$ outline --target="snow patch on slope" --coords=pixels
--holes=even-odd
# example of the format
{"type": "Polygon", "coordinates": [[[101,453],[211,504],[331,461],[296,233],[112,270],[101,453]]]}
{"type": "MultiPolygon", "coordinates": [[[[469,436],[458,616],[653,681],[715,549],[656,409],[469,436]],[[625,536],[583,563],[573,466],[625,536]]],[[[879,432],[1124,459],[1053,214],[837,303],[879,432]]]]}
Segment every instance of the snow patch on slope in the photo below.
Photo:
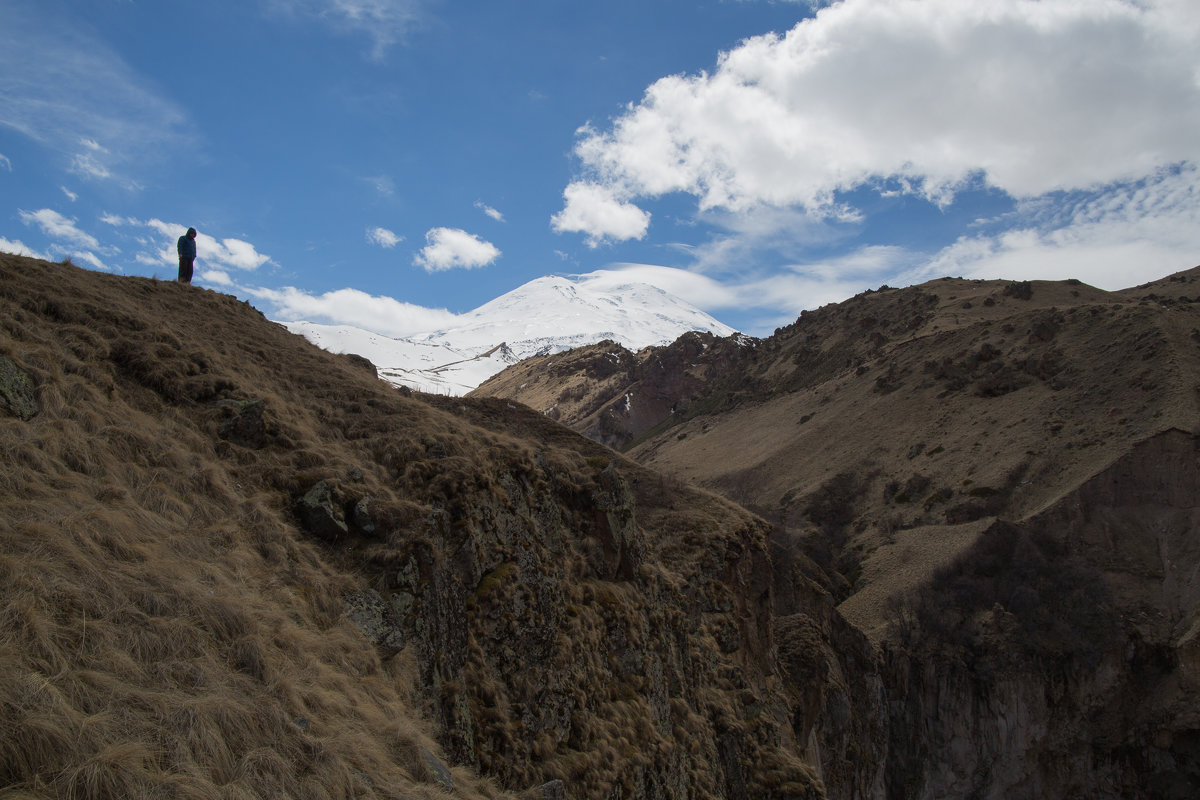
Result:
{"type": "Polygon", "coordinates": [[[392,338],[354,327],[300,321],[279,323],[331,352],[357,354],[372,360],[385,380],[423,392],[463,395],[496,373],[528,357],[554,353],[610,339],[631,350],[670,343],[687,331],[707,331],[719,336],[730,336],[736,331],[684,301],[650,285],[633,283],[599,289],[586,275],[576,279],[552,276],[536,279],[464,315],[451,327],[403,338],[392,338]]]}

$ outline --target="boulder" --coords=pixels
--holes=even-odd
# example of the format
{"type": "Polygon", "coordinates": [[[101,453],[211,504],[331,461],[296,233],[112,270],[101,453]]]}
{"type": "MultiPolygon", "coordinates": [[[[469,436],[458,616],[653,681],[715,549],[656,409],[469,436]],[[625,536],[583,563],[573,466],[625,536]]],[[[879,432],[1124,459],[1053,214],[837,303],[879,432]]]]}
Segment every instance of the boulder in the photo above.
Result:
{"type": "Polygon", "coordinates": [[[332,491],[326,481],[319,481],[297,502],[296,511],[302,526],[309,532],[324,539],[335,540],[348,534],[348,527],[341,514],[334,505],[332,491]]]}
{"type": "Polygon", "coordinates": [[[222,414],[218,427],[218,435],[224,440],[253,449],[260,449],[267,442],[267,432],[265,418],[265,402],[260,399],[241,400],[223,399],[215,404],[222,414]]]}
{"type": "Polygon", "coordinates": [[[0,408],[26,422],[37,414],[39,409],[34,393],[33,380],[8,357],[0,356],[0,408]]]}

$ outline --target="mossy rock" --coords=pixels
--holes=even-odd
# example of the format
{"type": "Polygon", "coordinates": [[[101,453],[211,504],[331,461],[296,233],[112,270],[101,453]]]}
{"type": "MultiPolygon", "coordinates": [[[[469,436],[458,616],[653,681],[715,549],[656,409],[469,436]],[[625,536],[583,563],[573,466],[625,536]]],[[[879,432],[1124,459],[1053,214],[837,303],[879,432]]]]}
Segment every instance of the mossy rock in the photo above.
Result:
{"type": "Polygon", "coordinates": [[[34,391],[33,380],[6,356],[0,356],[0,404],[6,411],[22,420],[28,420],[37,414],[39,410],[34,391]]]}

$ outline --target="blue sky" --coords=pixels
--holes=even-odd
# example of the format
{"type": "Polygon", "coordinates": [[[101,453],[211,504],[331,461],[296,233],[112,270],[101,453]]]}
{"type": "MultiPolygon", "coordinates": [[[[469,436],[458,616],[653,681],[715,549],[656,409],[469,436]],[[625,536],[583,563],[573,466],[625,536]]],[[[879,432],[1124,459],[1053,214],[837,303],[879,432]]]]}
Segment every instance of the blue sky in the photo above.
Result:
{"type": "Polygon", "coordinates": [[[609,279],[653,282],[749,334],[764,335],[809,309],[884,284],[902,286],[940,276],[1078,279],[1105,289],[1125,288],[1200,264],[1200,7],[1194,0],[857,0],[829,3],[756,0],[518,0],[0,0],[0,248],[121,274],[174,277],[174,240],[189,224],[200,231],[196,284],[246,298],[272,318],[350,324],[397,336],[431,330],[537,276],[605,271],[609,279]]]}

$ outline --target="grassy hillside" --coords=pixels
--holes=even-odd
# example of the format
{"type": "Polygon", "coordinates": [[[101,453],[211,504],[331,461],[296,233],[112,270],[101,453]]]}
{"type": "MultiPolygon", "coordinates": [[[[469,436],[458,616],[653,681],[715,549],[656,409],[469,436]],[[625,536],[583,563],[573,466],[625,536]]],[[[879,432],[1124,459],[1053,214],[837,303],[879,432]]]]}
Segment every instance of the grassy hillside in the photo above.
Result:
{"type": "Polygon", "coordinates": [[[139,798],[490,798],[528,791],[528,797],[821,797],[823,786],[794,744],[788,696],[773,667],[769,566],[764,523],[726,501],[649,472],[533,413],[502,402],[418,397],[380,382],[363,360],[321,352],[234,298],[202,289],[1,255],[0,274],[0,792],[4,797],[139,798]]]}

